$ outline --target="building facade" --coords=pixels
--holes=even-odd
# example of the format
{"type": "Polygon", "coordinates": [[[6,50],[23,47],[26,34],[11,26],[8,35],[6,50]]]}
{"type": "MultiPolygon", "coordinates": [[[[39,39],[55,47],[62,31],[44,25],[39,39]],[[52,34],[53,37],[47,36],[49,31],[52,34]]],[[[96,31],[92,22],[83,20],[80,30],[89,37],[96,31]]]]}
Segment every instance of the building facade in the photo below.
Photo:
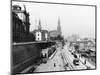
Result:
{"type": "Polygon", "coordinates": [[[23,11],[19,5],[13,5],[12,8],[12,30],[13,34],[12,32],[13,36],[12,34],[13,38],[13,42],[25,42],[34,41],[33,37],[34,39],[34,37],[29,31],[30,26],[29,19],[29,14],[26,10],[26,8],[24,4],[24,9],[23,11]]]}
{"type": "Polygon", "coordinates": [[[43,30],[41,25],[41,21],[39,19],[39,22],[38,29],[33,31],[33,33],[35,36],[35,41],[48,41],[49,39],[49,32],[47,30],[43,30]]]}

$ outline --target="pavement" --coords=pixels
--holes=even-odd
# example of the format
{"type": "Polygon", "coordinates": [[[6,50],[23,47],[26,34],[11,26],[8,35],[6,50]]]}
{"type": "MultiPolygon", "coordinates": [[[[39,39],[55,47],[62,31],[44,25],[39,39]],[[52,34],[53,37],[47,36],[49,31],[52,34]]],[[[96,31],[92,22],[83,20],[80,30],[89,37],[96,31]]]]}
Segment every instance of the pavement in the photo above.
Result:
{"type": "Polygon", "coordinates": [[[52,56],[52,57],[49,57],[53,59],[49,59],[46,64],[40,64],[40,66],[38,66],[34,72],[50,72],[50,71],[63,71],[63,70],[66,70],[64,69],[64,64],[63,64],[63,61],[61,57],[61,54],[60,53],[62,53],[60,51],[61,48],[60,47],[59,48],[58,47],[56,53],[54,54],[54,57],[52,56]],[[52,57],[53,57],[53,58],[52,57]]]}
{"type": "MultiPolygon", "coordinates": [[[[88,60],[86,60],[86,64],[85,65],[91,69],[95,69],[96,68],[95,65],[91,64],[88,60]]],[[[85,59],[86,58],[80,58],[80,61],[83,63],[85,59]]]]}

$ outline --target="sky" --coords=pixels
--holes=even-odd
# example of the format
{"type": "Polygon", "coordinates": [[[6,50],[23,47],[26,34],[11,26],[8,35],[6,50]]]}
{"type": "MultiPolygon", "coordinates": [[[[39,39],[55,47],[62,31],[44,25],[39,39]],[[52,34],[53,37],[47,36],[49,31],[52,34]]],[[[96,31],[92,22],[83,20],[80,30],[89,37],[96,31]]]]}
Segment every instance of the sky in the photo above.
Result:
{"type": "Polygon", "coordinates": [[[23,10],[23,3],[26,7],[27,12],[29,12],[30,16],[30,31],[34,31],[32,30],[37,29],[38,25],[39,19],[41,20],[42,29],[46,29],[50,31],[52,30],[56,30],[57,28],[58,22],[58,18],[60,18],[61,26],[62,35],[65,37],[69,36],[73,34],[77,34],[81,37],[90,37],[95,38],[95,7],[88,6],[68,5],[54,4],[38,3],[24,2],[20,2],[12,1],[12,5],[20,5],[22,8],[23,10]]]}

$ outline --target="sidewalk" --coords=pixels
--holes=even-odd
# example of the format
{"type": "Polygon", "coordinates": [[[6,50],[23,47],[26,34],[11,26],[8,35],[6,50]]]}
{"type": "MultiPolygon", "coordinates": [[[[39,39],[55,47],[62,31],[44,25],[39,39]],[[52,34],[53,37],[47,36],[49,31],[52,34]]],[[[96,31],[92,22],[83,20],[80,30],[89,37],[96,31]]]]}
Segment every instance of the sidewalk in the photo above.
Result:
{"type": "MultiPolygon", "coordinates": [[[[85,65],[91,69],[95,69],[95,65],[93,65],[87,60],[85,65]]],[[[83,62],[85,59],[86,58],[81,58],[79,59],[83,62]]]]}
{"type": "Polygon", "coordinates": [[[48,60],[46,64],[40,64],[40,66],[38,66],[34,72],[42,72],[55,71],[59,71],[66,70],[64,68],[63,61],[60,54],[60,48],[61,47],[57,48],[57,50],[56,54],[53,55],[55,55],[52,59],[48,60]]]}

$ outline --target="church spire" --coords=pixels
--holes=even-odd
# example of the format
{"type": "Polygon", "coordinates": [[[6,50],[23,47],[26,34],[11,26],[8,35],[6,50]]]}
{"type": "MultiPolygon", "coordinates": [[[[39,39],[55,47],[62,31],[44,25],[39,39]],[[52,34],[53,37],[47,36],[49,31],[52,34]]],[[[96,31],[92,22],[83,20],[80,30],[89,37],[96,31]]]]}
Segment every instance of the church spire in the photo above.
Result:
{"type": "Polygon", "coordinates": [[[58,23],[57,30],[61,36],[61,27],[60,18],[58,16],[58,23]]]}
{"type": "Polygon", "coordinates": [[[26,7],[23,3],[24,9],[26,12],[26,7]]]}
{"type": "Polygon", "coordinates": [[[38,30],[41,30],[42,29],[41,24],[40,18],[39,21],[38,30]]]}

